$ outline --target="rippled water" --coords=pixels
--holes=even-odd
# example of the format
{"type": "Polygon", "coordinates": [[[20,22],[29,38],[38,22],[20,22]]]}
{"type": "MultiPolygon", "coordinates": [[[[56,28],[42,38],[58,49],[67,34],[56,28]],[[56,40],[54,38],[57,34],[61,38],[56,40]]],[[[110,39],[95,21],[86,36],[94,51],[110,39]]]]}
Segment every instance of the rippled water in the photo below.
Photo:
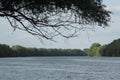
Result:
{"type": "Polygon", "coordinates": [[[120,58],[118,57],[114,58],[116,57],[111,58],[107,57],[96,58],[90,57],[26,57],[28,58],[24,57],[26,58],[0,58],[0,80],[120,80],[120,58]]]}

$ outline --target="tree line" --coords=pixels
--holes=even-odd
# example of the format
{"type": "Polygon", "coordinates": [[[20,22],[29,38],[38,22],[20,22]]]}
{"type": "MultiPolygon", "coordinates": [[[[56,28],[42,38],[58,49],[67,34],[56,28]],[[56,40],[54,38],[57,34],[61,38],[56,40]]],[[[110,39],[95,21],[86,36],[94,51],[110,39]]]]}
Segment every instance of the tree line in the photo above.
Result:
{"type": "Polygon", "coordinates": [[[90,48],[88,48],[84,49],[84,52],[88,54],[86,55],[93,56],[107,56],[120,57],[120,39],[117,39],[112,42],[108,44],[104,45],[102,45],[98,43],[93,43],[90,48]]]}
{"type": "Polygon", "coordinates": [[[112,42],[108,44],[104,45],[102,45],[98,43],[93,43],[90,48],[85,48],[83,51],[79,49],[54,49],[38,48],[29,48],[18,45],[13,46],[11,47],[5,44],[0,44],[0,57],[24,57],[37,56],[35,57],[40,56],[107,56],[120,57],[120,39],[117,39],[112,42]]]}
{"type": "Polygon", "coordinates": [[[25,57],[36,56],[34,57],[41,56],[85,56],[88,55],[81,50],[79,49],[53,49],[39,48],[29,48],[18,45],[13,46],[11,47],[5,44],[0,44],[0,57],[25,57]]]}

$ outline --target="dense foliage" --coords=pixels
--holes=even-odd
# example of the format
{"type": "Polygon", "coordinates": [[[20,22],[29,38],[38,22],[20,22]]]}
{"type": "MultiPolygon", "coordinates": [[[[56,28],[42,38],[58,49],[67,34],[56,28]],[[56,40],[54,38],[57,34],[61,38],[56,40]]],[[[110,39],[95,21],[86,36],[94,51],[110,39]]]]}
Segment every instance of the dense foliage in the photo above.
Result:
{"type": "Polygon", "coordinates": [[[0,57],[21,57],[36,56],[88,56],[86,55],[91,56],[109,56],[120,57],[120,39],[116,39],[118,40],[115,40],[109,44],[105,45],[101,45],[98,43],[93,43],[90,48],[88,48],[84,49],[84,53],[82,50],[78,49],[54,49],[38,48],[28,48],[21,46],[18,45],[10,47],[8,45],[4,44],[0,44],[0,57]]]}
{"type": "Polygon", "coordinates": [[[120,57],[120,39],[116,39],[118,40],[115,40],[111,43],[106,46],[103,51],[103,56],[115,56],[120,57]]]}
{"type": "Polygon", "coordinates": [[[60,35],[67,38],[73,36],[72,34],[73,34],[79,31],[79,30],[88,29],[88,26],[86,29],[86,26],[83,27],[83,25],[94,25],[103,26],[103,27],[108,25],[108,23],[110,20],[110,11],[109,11],[105,9],[105,5],[102,2],[102,0],[0,0],[0,17],[5,17],[13,28],[16,29],[18,29],[26,31],[31,34],[34,35],[42,37],[42,38],[51,39],[55,36],[60,35]],[[72,33],[67,34],[65,34],[69,32],[65,32],[68,31],[72,33]],[[75,26],[76,23],[79,26],[75,26]],[[64,31],[65,33],[63,33],[64,31]]]}
{"type": "Polygon", "coordinates": [[[111,56],[120,57],[120,39],[116,39],[118,40],[115,40],[109,44],[105,45],[101,45],[98,43],[93,43],[91,47],[89,48],[91,49],[84,49],[84,52],[88,54],[90,56],[111,56]]]}
{"type": "Polygon", "coordinates": [[[28,48],[21,46],[18,45],[10,47],[9,46],[4,44],[0,44],[0,57],[23,57],[36,56],[36,57],[41,56],[86,56],[86,54],[82,51],[79,49],[52,49],[38,48],[28,48]]]}
{"type": "Polygon", "coordinates": [[[98,43],[93,43],[91,47],[89,48],[91,49],[84,49],[84,52],[88,54],[88,56],[101,56],[100,51],[101,45],[98,43]]]}
{"type": "Polygon", "coordinates": [[[99,43],[95,43],[91,45],[93,46],[90,47],[90,51],[89,56],[100,56],[99,51],[101,45],[99,43]]]}

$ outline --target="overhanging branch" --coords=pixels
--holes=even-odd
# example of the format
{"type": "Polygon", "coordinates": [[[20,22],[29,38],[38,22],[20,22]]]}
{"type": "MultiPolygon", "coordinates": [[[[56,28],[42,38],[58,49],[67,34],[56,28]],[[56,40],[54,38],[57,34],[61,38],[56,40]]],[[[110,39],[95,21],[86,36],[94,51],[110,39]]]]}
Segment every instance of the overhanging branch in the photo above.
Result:
{"type": "Polygon", "coordinates": [[[13,28],[22,30],[26,31],[31,34],[37,36],[45,38],[50,40],[54,40],[52,39],[56,36],[62,35],[60,36],[67,38],[74,36],[77,32],[83,30],[88,29],[90,28],[83,27],[81,26],[91,25],[95,25],[105,27],[103,26],[107,26],[110,20],[110,11],[105,10],[105,6],[102,4],[102,0],[0,0],[0,17],[7,17],[7,19],[10,24],[13,28]],[[70,34],[67,34],[68,33],[70,34]]]}

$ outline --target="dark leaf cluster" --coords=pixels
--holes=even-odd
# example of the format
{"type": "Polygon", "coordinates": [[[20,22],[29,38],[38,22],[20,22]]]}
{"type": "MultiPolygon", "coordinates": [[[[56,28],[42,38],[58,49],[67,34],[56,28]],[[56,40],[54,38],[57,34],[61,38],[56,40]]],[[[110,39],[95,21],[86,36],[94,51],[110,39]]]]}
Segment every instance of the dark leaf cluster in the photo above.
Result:
{"type": "Polygon", "coordinates": [[[26,31],[31,34],[36,36],[41,37],[52,40],[53,38],[54,37],[60,35],[67,38],[71,37],[80,30],[83,30],[87,28],[88,27],[82,27],[82,25],[92,25],[107,26],[109,21],[110,21],[110,11],[109,11],[105,9],[105,5],[102,4],[102,0],[0,0],[0,17],[6,17],[6,18],[14,29],[18,29],[26,31]],[[69,31],[71,33],[69,33],[65,31],[69,31]],[[78,25],[75,25],[76,24],[78,25]]]}

